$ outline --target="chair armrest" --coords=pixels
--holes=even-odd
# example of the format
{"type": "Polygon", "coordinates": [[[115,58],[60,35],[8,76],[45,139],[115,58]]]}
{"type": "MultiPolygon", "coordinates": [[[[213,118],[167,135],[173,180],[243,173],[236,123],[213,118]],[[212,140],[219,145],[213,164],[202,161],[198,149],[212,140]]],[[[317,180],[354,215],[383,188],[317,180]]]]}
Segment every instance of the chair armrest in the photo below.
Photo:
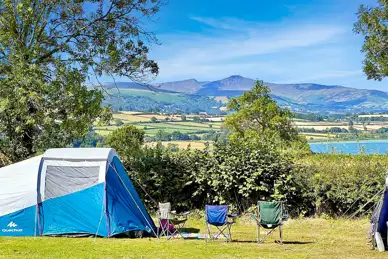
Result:
{"type": "Polygon", "coordinates": [[[185,217],[187,220],[187,216],[192,212],[188,211],[183,213],[176,213],[176,211],[172,211],[171,214],[172,215],[174,215],[176,217],[185,217]]]}
{"type": "Polygon", "coordinates": [[[228,223],[230,224],[232,224],[236,223],[236,220],[238,216],[238,214],[229,214],[227,215],[232,221],[228,223]]]}

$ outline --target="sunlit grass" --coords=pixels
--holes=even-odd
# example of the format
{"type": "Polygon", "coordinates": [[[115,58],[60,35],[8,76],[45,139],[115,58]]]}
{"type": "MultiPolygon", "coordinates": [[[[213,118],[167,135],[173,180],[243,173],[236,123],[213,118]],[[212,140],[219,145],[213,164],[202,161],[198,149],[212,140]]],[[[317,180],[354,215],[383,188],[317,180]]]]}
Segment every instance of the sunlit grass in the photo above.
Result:
{"type": "MultiPolygon", "coordinates": [[[[0,258],[64,258],[68,259],[75,258],[360,258],[364,259],[371,258],[387,258],[388,252],[382,253],[372,250],[366,240],[366,231],[368,224],[368,220],[336,220],[332,221],[319,219],[297,220],[289,220],[284,227],[284,245],[279,245],[274,242],[278,237],[278,231],[263,244],[257,245],[256,240],[256,227],[250,220],[246,219],[237,223],[232,229],[233,243],[228,243],[220,240],[207,243],[203,240],[189,240],[175,239],[171,240],[151,238],[135,239],[95,238],[56,238],[52,237],[0,238],[0,258]]],[[[205,233],[203,220],[192,219],[186,224],[192,230],[198,229],[201,233],[205,233]]]]}

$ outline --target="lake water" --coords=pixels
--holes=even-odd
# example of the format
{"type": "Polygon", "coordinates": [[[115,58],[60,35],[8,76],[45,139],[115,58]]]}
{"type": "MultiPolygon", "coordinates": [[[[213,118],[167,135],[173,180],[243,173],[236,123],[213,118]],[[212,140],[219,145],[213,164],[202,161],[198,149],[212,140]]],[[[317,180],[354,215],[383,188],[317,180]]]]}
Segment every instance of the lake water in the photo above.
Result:
{"type": "Polygon", "coordinates": [[[328,142],[310,143],[311,150],[315,153],[333,153],[333,150],[335,153],[352,154],[359,154],[363,150],[368,154],[388,154],[388,140],[372,140],[368,141],[355,141],[333,142],[328,142]]]}

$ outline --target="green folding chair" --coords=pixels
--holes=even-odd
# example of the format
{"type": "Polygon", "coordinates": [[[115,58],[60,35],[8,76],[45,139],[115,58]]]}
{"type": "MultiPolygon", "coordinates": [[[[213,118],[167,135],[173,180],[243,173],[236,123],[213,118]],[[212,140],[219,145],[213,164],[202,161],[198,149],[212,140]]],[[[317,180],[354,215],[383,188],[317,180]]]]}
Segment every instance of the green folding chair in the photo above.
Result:
{"type": "Polygon", "coordinates": [[[282,229],[283,223],[287,218],[284,208],[283,203],[274,201],[270,202],[263,201],[259,201],[257,206],[258,210],[257,216],[252,214],[252,216],[256,221],[258,227],[257,234],[257,239],[258,243],[263,243],[267,237],[268,237],[279,227],[280,237],[279,243],[282,244],[282,229]],[[270,230],[263,238],[260,238],[260,229],[262,228],[270,230]]]}

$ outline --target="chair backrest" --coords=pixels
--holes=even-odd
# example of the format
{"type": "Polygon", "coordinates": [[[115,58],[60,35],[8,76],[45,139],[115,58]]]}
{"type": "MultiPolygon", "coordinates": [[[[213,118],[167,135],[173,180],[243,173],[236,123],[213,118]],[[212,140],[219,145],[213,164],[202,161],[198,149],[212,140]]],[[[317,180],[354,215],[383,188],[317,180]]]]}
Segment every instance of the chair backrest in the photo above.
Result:
{"type": "Polygon", "coordinates": [[[281,221],[283,216],[283,206],[282,202],[278,202],[274,201],[270,202],[263,201],[259,201],[258,204],[260,223],[266,225],[276,225],[280,224],[281,221]]]}
{"type": "Polygon", "coordinates": [[[227,218],[229,210],[228,205],[206,205],[205,208],[206,219],[207,223],[208,223],[215,226],[222,226],[226,224],[227,222],[227,218]]]}
{"type": "Polygon", "coordinates": [[[170,219],[171,207],[171,203],[167,202],[169,203],[159,203],[159,208],[160,218],[163,219],[170,219]]]}

